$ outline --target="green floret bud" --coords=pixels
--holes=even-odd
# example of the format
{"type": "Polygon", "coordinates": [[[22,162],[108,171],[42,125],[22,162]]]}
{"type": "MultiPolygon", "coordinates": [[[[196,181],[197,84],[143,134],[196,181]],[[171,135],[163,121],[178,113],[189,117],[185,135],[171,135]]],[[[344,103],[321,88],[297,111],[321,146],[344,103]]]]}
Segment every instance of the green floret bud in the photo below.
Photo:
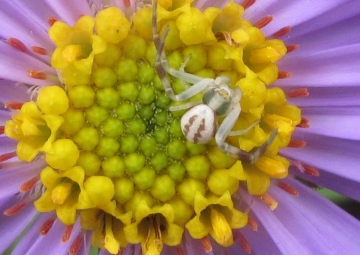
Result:
{"type": "Polygon", "coordinates": [[[122,43],[123,49],[124,54],[128,57],[132,59],[137,60],[143,57],[145,54],[147,48],[146,45],[146,41],[141,37],[133,34],[129,34],[123,41],[122,43]]]}
{"type": "Polygon", "coordinates": [[[183,141],[177,139],[169,142],[167,146],[167,150],[168,154],[171,158],[180,160],[181,159],[185,156],[186,150],[187,152],[186,147],[183,141]]]}
{"type": "Polygon", "coordinates": [[[94,59],[96,63],[100,66],[108,67],[112,67],[117,63],[120,58],[121,54],[120,50],[118,46],[110,43],[108,43],[105,51],[101,53],[95,54],[94,59]]]}
{"type": "Polygon", "coordinates": [[[187,149],[190,154],[194,155],[198,155],[203,153],[206,152],[207,148],[206,145],[202,144],[197,144],[187,141],[185,143],[187,149]]]}
{"type": "Polygon", "coordinates": [[[123,80],[124,81],[131,81],[135,80],[136,77],[138,72],[138,68],[135,60],[129,59],[122,59],[124,60],[120,60],[117,65],[115,71],[119,79],[123,80]]]}
{"type": "Polygon", "coordinates": [[[207,53],[204,47],[200,45],[193,45],[184,49],[182,53],[183,54],[183,58],[186,59],[190,55],[190,59],[188,63],[184,69],[188,72],[193,73],[201,69],[206,65],[207,61],[207,53]]]}
{"type": "Polygon", "coordinates": [[[154,131],[154,136],[157,142],[161,144],[166,144],[168,143],[170,138],[169,137],[168,130],[167,132],[166,128],[162,127],[163,128],[160,128],[154,131]]]}
{"type": "Polygon", "coordinates": [[[175,182],[167,175],[157,176],[152,187],[150,191],[153,197],[163,202],[165,202],[173,198],[175,194],[176,191],[175,186],[175,182]]]}
{"type": "Polygon", "coordinates": [[[126,82],[118,85],[118,91],[121,97],[122,98],[130,101],[133,102],[137,99],[139,91],[137,85],[133,82],[126,82]]]}
{"type": "Polygon", "coordinates": [[[201,155],[197,155],[192,157],[185,160],[185,167],[189,176],[196,179],[200,179],[202,180],[206,179],[210,171],[211,166],[209,161],[205,156],[201,155]]]}
{"type": "Polygon", "coordinates": [[[127,120],[131,119],[135,116],[136,112],[136,107],[132,104],[128,102],[122,102],[118,107],[116,110],[116,113],[119,118],[125,120],[127,120]]]}
{"type": "Polygon", "coordinates": [[[102,107],[109,109],[113,108],[117,106],[119,102],[120,96],[115,89],[111,87],[112,88],[107,88],[99,89],[96,94],[98,104],[102,107]]]}
{"type": "Polygon", "coordinates": [[[164,152],[156,152],[154,156],[151,159],[151,164],[156,171],[159,172],[165,168],[168,164],[168,157],[166,153],[164,152]]]}
{"type": "Polygon", "coordinates": [[[114,186],[112,181],[110,178],[103,176],[91,176],[85,180],[84,185],[85,190],[90,199],[91,200],[98,206],[106,205],[108,203],[113,199],[115,193],[114,190],[114,186]]]}
{"type": "Polygon", "coordinates": [[[175,164],[171,164],[167,169],[168,174],[173,180],[177,182],[181,182],[183,179],[185,175],[186,170],[183,164],[177,163],[175,164]]]}
{"type": "Polygon", "coordinates": [[[162,92],[160,94],[159,92],[155,101],[155,105],[159,108],[163,109],[167,109],[171,102],[171,100],[169,96],[162,92]]]}
{"type": "Polygon", "coordinates": [[[121,177],[123,178],[118,178],[114,180],[114,186],[115,192],[114,199],[120,203],[121,204],[123,204],[127,202],[133,196],[134,192],[134,187],[133,182],[132,180],[125,177],[121,177]]]}
{"type": "Polygon", "coordinates": [[[154,114],[154,111],[153,106],[149,105],[143,105],[138,111],[139,116],[143,119],[147,120],[151,119],[154,114]]]}
{"type": "Polygon", "coordinates": [[[60,128],[60,129],[68,135],[72,135],[76,133],[84,126],[85,122],[85,117],[83,111],[70,108],[61,116],[65,119],[64,120],[60,128]]]}
{"type": "Polygon", "coordinates": [[[155,89],[160,91],[164,91],[164,87],[161,80],[157,74],[155,77],[154,75],[153,84],[153,85],[155,89]]]}
{"type": "Polygon", "coordinates": [[[141,190],[145,190],[150,188],[153,184],[156,176],[156,174],[155,170],[149,167],[145,167],[142,169],[134,175],[134,182],[137,187],[141,190]]]}
{"type": "Polygon", "coordinates": [[[154,202],[154,201],[153,197],[149,194],[145,192],[136,190],[131,198],[125,205],[125,210],[135,212],[138,208],[139,203],[143,201],[145,201],[148,206],[151,207],[153,206],[154,202]]]}
{"type": "Polygon", "coordinates": [[[167,124],[169,119],[169,116],[167,111],[163,111],[156,113],[156,114],[154,118],[155,118],[155,123],[159,126],[163,126],[167,124]]]}
{"type": "Polygon", "coordinates": [[[218,195],[222,195],[227,191],[229,191],[231,195],[235,193],[238,190],[239,186],[239,181],[233,177],[229,175],[225,169],[220,169],[222,170],[216,170],[211,173],[208,179],[208,186],[210,190],[211,191],[215,194],[218,195]]]}
{"type": "Polygon", "coordinates": [[[157,143],[155,138],[153,137],[145,137],[141,140],[140,145],[140,149],[146,157],[147,156],[151,156],[157,149],[157,143]]]}
{"type": "Polygon", "coordinates": [[[89,107],[94,103],[95,97],[95,92],[91,86],[85,85],[77,85],[79,86],[70,87],[68,91],[68,95],[72,106],[76,108],[84,108],[89,107]]]}
{"type": "Polygon", "coordinates": [[[85,151],[81,151],[77,162],[76,165],[81,166],[85,171],[85,175],[87,176],[91,176],[96,174],[99,172],[101,164],[101,160],[98,155],[92,152],[85,151]]]}
{"type": "Polygon", "coordinates": [[[145,58],[149,63],[153,63],[156,57],[157,51],[154,44],[149,44],[146,50],[145,54],[145,58]]]}
{"type": "Polygon", "coordinates": [[[129,154],[125,157],[124,161],[126,168],[127,172],[132,174],[137,172],[143,168],[145,164],[145,156],[141,154],[137,153],[134,152],[129,154]]]}
{"type": "Polygon", "coordinates": [[[153,87],[151,86],[142,86],[139,92],[139,99],[142,103],[147,104],[148,104],[152,103],[155,99],[155,91],[153,87]]]}
{"type": "Polygon", "coordinates": [[[146,129],[146,126],[144,122],[140,119],[133,119],[128,122],[128,131],[133,134],[136,135],[144,134],[146,129]]]}
{"type": "Polygon", "coordinates": [[[182,132],[181,127],[180,120],[178,119],[173,120],[170,124],[169,133],[174,137],[178,138],[182,138],[184,137],[182,132]]]}
{"type": "Polygon", "coordinates": [[[109,113],[107,109],[104,108],[97,105],[93,105],[85,110],[86,118],[88,121],[90,123],[97,127],[98,127],[109,117],[109,113]]]}
{"type": "Polygon", "coordinates": [[[120,147],[120,143],[115,138],[107,137],[102,137],[99,141],[99,142],[96,148],[96,152],[97,152],[99,156],[108,157],[112,156],[117,152],[120,147]]]}
{"type": "Polygon", "coordinates": [[[194,73],[197,77],[198,76],[205,78],[210,78],[214,79],[216,78],[216,74],[215,74],[214,70],[208,68],[204,68],[194,73]]]}
{"type": "Polygon", "coordinates": [[[177,190],[181,198],[188,204],[192,206],[193,206],[194,202],[194,199],[197,192],[200,192],[200,194],[205,195],[206,190],[206,186],[205,185],[202,181],[190,178],[186,178],[177,186],[177,190]]]}
{"type": "MultiPolygon", "coordinates": [[[[184,87],[182,83],[184,81],[182,81],[178,79],[174,79],[172,83],[172,87],[174,91],[175,94],[179,94],[183,92],[184,91],[184,87]]],[[[183,104],[183,102],[180,103],[179,101],[179,104],[183,104]]]]}
{"type": "Polygon", "coordinates": [[[179,197],[174,197],[171,201],[167,202],[173,207],[175,215],[174,224],[184,225],[192,218],[194,211],[192,206],[190,206],[186,203],[179,197]]]}
{"type": "Polygon", "coordinates": [[[109,177],[111,178],[122,177],[125,173],[125,165],[121,157],[116,155],[115,155],[104,160],[101,165],[102,170],[104,175],[109,177]]]}
{"type": "Polygon", "coordinates": [[[143,84],[149,83],[151,82],[153,78],[155,73],[154,68],[153,66],[143,63],[139,65],[138,77],[137,75],[137,77],[139,82],[143,84]]]}
{"type": "Polygon", "coordinates": [[[109,118],[104,122],[102,127],[102,131],[105,136],[113,137],[117,137],[121,135],[122,134],[124,130],[124,126],[122,121],[118,119],[113,119],[109,118]]]}
{"type": "Polygon", "coordinates": [[[182,54],[178,51],[174,51],[167,55],[167,58],[169,66],[170,67],[176,70],[179,70],[184,61],[183,58],[182,54]]]}
{"type": "Polygon", "coordinates": [[[130,153],[135,152],[139,145],[139,139],[134,135],[127,135],[123,137],[121,137],[121,152],[126,153],[130,153]]]}
{"type": "Polygon", "coordinates": [[[93,81],[97,87],[101,88],[108,87],[112,87],[117,81],[117,76],[113,69],[106,67],[98,67],[100,68],[96,68],[92,73],[92,77],[93,81]]]}
{"type": "Polygon", "coordinates": [[[73,136],[72,139],[77,145],[80,149],[87,151],[91,151],[92,150],[96,147],[99,142],[99,137],[100,137],[99,133],[97,129],[93,127],[84,127],[80,129],[78,133],[73,136]]]}

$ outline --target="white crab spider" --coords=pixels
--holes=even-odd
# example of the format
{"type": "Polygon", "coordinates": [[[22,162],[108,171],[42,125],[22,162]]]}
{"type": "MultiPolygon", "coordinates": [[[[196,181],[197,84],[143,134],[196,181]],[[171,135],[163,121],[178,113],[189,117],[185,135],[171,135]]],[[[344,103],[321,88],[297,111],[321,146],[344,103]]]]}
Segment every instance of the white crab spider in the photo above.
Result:
{"type": "Polygon", "coordinates": [[[272,131],[269,138],[262,145],[251,152],[248,152],[229,144],[225,141],[228,136],[241,135],[246,133],[252,128],[260,122],[258,121],[254,123],[244,130],[231,131],[241,112],[241,107],[239,103],[242,95],[241,89],[237,87],[233,89],[229,87],[230,78],[223,76],[219,76],[214,79],[201,77],[187,73],[183,70],[183,66],[178,70],[169,67],[163,48],[165,39],[169,29],[168,27],[160,40],[157,29],[157,15],[156,13],[157,1],[154,1],[153,6],[152,26],[153,38],[157,51],[155,67],[164,87],[166,93],[173,101],[185,101],[198,94],[203,93],[202,101],[192,101],[179,105],[170,107],[169,111],[176,111],[186,109],[190,109],[181,117],[181,127],[184,135],[188,141],[199,144],[204,144],[215,138],[216,143],[221,151],[237,159],[251,164],[255,163],[266,150],[275,138],[277,133],[276,129],[272,131]],[[175,94],[167,77],[166,73],[193,85],[184,89],[186,90],[179,94],[175,94]],[[226,116],[218,128],[217,116],[226,116]]]}

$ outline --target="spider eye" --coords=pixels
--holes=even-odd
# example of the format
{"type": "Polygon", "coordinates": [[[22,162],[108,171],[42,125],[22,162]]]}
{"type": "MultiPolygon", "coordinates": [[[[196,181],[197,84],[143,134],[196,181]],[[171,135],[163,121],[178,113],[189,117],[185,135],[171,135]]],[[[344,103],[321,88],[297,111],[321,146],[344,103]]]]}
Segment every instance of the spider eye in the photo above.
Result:
{"type": "Polygon", "coordinates": [[[225,97],[220,93],[224,93],[221,88],[217,88],[206,91],[203,96],[203,103],[207,105],[214,111],[217,116],[222,116],[226,114],[231,108],[232,103],[230,95],[228,90],[225,90],[226,95],[225,97]]]}

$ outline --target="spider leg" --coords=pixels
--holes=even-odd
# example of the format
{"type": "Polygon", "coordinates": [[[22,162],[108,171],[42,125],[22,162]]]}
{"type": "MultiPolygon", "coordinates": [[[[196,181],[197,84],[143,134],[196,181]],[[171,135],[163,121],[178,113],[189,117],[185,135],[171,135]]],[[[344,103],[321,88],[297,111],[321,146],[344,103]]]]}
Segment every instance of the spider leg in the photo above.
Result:
{"type": "Polygon", "coordinates": [[[276,129],[271,133],[269,138],[259,147],[252,152],[248,152],[229,144],[225,140],[230,133],[231,135],[231,131],[241,111],[240,105],[236,103],[233,109],[232,109],[223,121],[220,126],[216,133],[215,138],[217,144],[220,150],[229,155],[237,159],[250,164],[254,164],[267,149],[270,144],[272,143],[275,138],[277,133],[276,129]]]}
{"type": "Polygon", "coordinates": [[[169,107],[169,110],[172,111],[178,111],[186,109],[188,109],[194,106],[202,103],[202,100],[198,99],[200,100],[196,100],[190,101],[186,103],[179,105],[174,105],[169,107]]]}
{"type": "Polygon", "coordinates": [[[256,121],[250,125],[250,126],[245,129],[241,130],[237,130],[231,131],[228,133],[228,136],[239,136],[247,133],[259,123],[261,121],[257,120],[259,121],[256,121]]]}

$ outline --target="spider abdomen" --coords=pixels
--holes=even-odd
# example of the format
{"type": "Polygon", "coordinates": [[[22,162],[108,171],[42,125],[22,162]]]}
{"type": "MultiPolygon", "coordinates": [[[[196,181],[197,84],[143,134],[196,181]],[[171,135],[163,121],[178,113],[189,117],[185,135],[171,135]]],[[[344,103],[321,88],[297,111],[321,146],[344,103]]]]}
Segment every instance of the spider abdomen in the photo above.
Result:
{"type": "Polygon", "coordinates": [[[214,137],[216,130],[217,125],[217,121],[216,116],[213,110],[209,106],[202,104],[193,107],[182,116],[181,123],[182,131],[187,140],[194,143],[199,144],[203,144],[208,142],[214,137]]]}

